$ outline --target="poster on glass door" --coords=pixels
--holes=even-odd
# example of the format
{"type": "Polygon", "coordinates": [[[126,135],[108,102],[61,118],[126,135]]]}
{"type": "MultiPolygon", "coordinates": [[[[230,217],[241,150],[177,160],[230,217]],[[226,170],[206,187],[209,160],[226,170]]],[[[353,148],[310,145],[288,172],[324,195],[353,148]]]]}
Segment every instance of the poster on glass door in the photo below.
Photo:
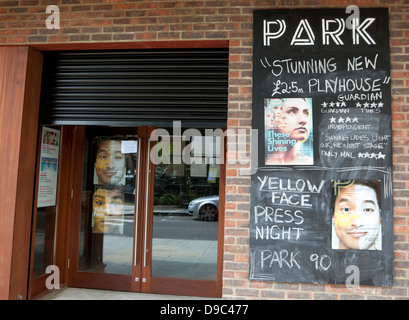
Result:
{"type": "Polygon", "coordinates": [[[37,208],[44,207],[57,205],[56,204],[57,187],[58,175],[59,147],[60,131],[52,128],[44,127],[42,133],[41,145],[40,166],[38,189],[37,208]]]}
{"type": "Polygon", "coordinates": [[[94,164],[94,191],[92,205],[93,214],[92,217],[92,223],[93,233],[123,234],[124,226],[125,186],[127,169],[127,164],[131,152],[136,153],[137,146],[136,141],[125,141],[103,137],[96,138],[96,156],[94,164]]]}

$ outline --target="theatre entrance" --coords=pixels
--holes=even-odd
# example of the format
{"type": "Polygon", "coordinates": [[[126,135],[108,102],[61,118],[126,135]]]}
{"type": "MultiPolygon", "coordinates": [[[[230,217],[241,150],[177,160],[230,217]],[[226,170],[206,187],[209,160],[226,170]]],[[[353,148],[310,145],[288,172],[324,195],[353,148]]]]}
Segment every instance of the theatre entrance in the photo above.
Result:
{"type": "Polygon", "coordinates": [[[221,251],[219,238],[222,233],[220,221],[223,217],[223,206],[219,204],[219,194],[223,193],[223,169],[220,165],[220,137],[203,137],[198,129],[194,135],[187,136],[174,135],[171,128],[156,129],[148,127],[126,128],[91,126],[71,126],[49,127],[43,126],[40,143],[37,190],[37,206],[35,214],[31,273],[30,278],[33,286],[47,286],[47,268],[62,256],[62,251],[66,250],[66,286],[143,292],[217,297],[221,295],[221,251]],[[59,176],[55,207],[47,204],[50,200],[51,185],[55,175],[59,176]],[[44,157],[44,146],[51,150],[57,146],[60,159],[53,160],[51,155],[44,157]],[[59,230],[67,235],[65,244],[61,244],[59,230]],[[47,138],[49,133],[53,134],[54,140],[47,138]],[[48,175],[48,185],[43,178],[48,175]],[[55,256],[53,261],[53,247],[55,256]]]}
{"type": "Polygon", "coordinates": [[[150,48],[74,51],[44,51],[41,89],[35,202],[33,211],[29,291],[30,298],[59,281],[66,286],[214,297],[221,296],[224,199],[224,149],[220,139],[206,135],[206,129],[213,132],[227,125],[228,71],[229,51],[226,43],[215,43],[215,49],[207,42],[194,48],[150,48]]]}

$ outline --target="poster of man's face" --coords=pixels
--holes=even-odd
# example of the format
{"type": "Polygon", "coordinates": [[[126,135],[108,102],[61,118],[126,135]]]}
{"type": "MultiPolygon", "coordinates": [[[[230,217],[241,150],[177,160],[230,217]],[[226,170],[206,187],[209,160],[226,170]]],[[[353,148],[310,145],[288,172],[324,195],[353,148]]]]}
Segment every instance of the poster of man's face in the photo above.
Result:
{"type": "Polygon", "coordinates": [[[123,216],[124,198],[124,194],[121,190],[117,189],[107,189],[102,187],[95,190],[93,197],[93,233],[106,233],[123,234],[123,216]]]}
{"type": "Polygon", "coordinates": [[[376,180],[370,180],[366,181],[360,180],[351,180],[347,181],[333,180],[334,202],[333,204],[334,208],[332,219],[332,249],[375,250],[382,250],[381,240],[382,238],[381,231],[381,216],[380,193],[380,181],[376,180]]]}
{"type": "Polygon", "coordinates": [[[98,140],[97,145],[97,151],[95,163],[95,169],[94,184],[102,184],[125,185],[125,155],[121,151],[121,140],[98,140]]]}

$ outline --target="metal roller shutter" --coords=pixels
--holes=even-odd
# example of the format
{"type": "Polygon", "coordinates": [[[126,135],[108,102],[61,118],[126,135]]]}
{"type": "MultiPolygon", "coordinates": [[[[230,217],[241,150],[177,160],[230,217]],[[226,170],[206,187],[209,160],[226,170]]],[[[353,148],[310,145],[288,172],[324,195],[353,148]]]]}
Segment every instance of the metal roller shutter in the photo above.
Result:
{"type": "Polygon", "coordinates": [[[44,52],[44,61],[40,117],[40,124],[58,124],[132,126],[144,125],[157,126],[169,126],[174,121],[180,120],[184,126],[216,128],[226,126],[228,89],[228,49],[176,49],[156,50],[86,51],[44,52]]]}

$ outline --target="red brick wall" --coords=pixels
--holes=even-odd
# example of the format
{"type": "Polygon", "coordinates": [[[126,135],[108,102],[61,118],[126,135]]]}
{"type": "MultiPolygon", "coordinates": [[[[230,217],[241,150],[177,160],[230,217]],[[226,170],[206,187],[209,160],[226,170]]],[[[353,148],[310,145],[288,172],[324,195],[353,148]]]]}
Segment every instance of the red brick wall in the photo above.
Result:
{"type": "Polygon", "coordinates": [[[335,7],[344,8],[351,3],[363,7],[388,7],[390,14],[390,31],[393,107],[394,178],[395,284],[393,288],[367,287],[351,290],[341,285],[290,284],[266,282],[252,282],[248,281],[249,255],[250,178],[238,175],[239,165],[228,165],[227,170],[225,234],[223,274],[223,296],[227,298],[286,299],[397,299],[409,297],[409,152],[409,0],[359,0],[355,1],[333,0],[203,0],[196,1],[138,0],[0,0],[0,45],[65,43],[165,41],[228,40],[230,45],[229,96],[229,128],[251,128],[252,42],[252,9],[335,7]],[[45,13],[47,5],[57,5],[60,10],[60,29],[48,30],[45,26],[45,21],[49,14],[45,13]]]}

